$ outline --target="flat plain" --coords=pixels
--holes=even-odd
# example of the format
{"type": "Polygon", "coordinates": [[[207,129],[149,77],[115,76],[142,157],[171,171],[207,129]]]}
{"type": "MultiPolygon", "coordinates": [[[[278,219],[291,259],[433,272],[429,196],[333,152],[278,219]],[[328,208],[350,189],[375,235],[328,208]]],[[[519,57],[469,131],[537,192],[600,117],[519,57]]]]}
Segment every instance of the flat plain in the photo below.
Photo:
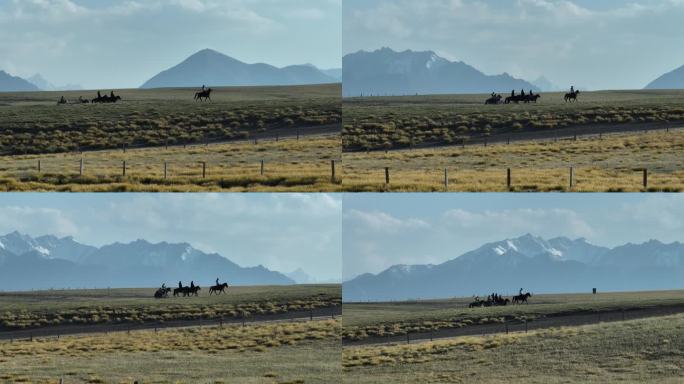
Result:
{"type": "Polygon", "coordinates": [[[77,97],[95,97],[94,91],[15,93],[0,93],[0,185],[10,191],[36,190],[77,191],[162,191],[251,190],[286,191],[335,190],[339,188],[339,174],[332,175],[332,162],[340,160],[341,101],[339,84],[284,87],[236,87],[215,89],[210,102],[193,102],[194,89],[113,90],[123,101],[113,104],[80,104],[77,97]],[[63,95],[73,104],[57,105],[56,101],[63,95]]]}
{"type": "Polygon", "coordinates": [[[583,93],[577,103],[565,103],[559,93],[544,94],[537,104],[482,105],[486,95],[465,95],[382,97],[343,99],[344,190],[355,191],[681,191],[684,187],[684,161],[681,155],[684,145],[684,110],[681,106],[684,96],[683,91],[611,91],[583,93]],[[645,169],[647,174],[646,184],[643,175],[645,169]],[[572,166],[572,185],[569,177],[572,166]]]}

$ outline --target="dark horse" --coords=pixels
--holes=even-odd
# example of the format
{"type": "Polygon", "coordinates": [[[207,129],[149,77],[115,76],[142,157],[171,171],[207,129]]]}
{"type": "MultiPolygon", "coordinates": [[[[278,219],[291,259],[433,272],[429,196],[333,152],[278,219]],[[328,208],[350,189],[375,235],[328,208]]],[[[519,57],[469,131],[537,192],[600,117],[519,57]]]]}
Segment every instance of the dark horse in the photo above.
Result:
{"type": "Polygon", "coordinates": [[[222,283],[222,284],[211,286],[209,292],[210,296],[214,293],[218,294],[217,295],[221,293],[226,293],[225,290],[226,289],[228,288],[228,284],[226,283],[222,283]]]}
{"type": "Polygon", "coordinates": [[[195,93],[194,100],[197,101],[203,101],[203,99],[211,101],[210,95],[212,91],[211,87],[206,90],[195,93]]]}
{"type": "Polygon", "coordinates": [[[168,297],[168,295],[171,290],[172,289],[167,287],[165,288],[160,288],[155,292],[154,297],[160,299],[158,298],[163,298],[168,297]]]}
{"type": "Polygon", "coordinates": [[[528,298],[532,296],[532,294],[528,292],[527,293],[521,294],[514,296],[513,297],[513,303],[516,304],[528,303],[528,298]]]}
{"type": "Polygon", "coordinates": [[[485,101],[485,105],[490,105],[500,104],[502,101],[501,102],[502,96],[499,94],[495,95],[493,95],[485,101]]]}
{"type": "Polygon", "coordinates": [[[565,102],[569,102],[570,101],[574,102],[577,101],[577,96],[578,96],[580,92],[579,90],[568,93],[566,93],[564,97],[565,102]]]}
{"type": "Polygon", "coordinates": [[[109,96],[107,95],[101,96],[99,92],[98,93],[98,97],[94,99],[92,99],[92,103],[116,103],[116,102],[121,100],[121,97],[117,95],[115,96],[113,92],[113,90],[109,96]]]}

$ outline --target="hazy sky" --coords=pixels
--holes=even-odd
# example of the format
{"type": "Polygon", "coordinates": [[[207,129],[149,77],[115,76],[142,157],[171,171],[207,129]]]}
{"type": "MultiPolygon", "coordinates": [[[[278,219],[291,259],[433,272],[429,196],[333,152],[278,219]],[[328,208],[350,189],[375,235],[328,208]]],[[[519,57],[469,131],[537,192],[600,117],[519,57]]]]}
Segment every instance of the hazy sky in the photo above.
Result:
{"type": "Polygon", "coordinates": [[[286,65],[311,63],[323,69],[341,66],[341,0],[0,0],[0,69],[25,78],[39,72],[53,84],[77,83],[87,88],[137,87],[156,74],[177,64],[192,54],[204,48],[210,48],[249,63],[264,62],[281,67],[286,65]]]}
{"type": "Polygon", "coordinates": [[[243,266],[263,265],[270,269],[288,273],[300,267],[317,280],[340,279],[341,263],[341,195],[331,194],[101,194],[10,193],[0,195],[0,235],[16,230],[34,236],[49,234],[61,236],[73,236],[81,243],[99,246],[116,242],[129,242],[141,238],[153,242],[187,242],[204,252],[216,252],[243,266]]]}
{"type": "Polygon", "coordinates": [[[542,75],[561,88],[569,88],[571,84],[582,88],[603,89],[641,88],[662,74],[684,65],[684,16],[684,0],[434,0],[426,1],[404,0],[345,0],[343,6],[343,53],[350,53],[361,49],[372,50],[385,46],[398,50],[433,50],[447,59],[463,61],[488,74],[508,73],[532,81],[542,75]]]}
{"type": "Polygon", "coordinates": [[[548,239],[558,236],[565,236],[573,239],[583,237],[593,244],[612,247],[630,242],[639,243],[654,239],[665,242],[684,241],[684,194],[513,194],[509,193],[441,194],[365,194],[345,194],[343,200],[343,276],[345,280],[366,272],[377,273],[395,264],[436,264],[452,259],[485,243],[520,236],[528,233],[548,239]]]}

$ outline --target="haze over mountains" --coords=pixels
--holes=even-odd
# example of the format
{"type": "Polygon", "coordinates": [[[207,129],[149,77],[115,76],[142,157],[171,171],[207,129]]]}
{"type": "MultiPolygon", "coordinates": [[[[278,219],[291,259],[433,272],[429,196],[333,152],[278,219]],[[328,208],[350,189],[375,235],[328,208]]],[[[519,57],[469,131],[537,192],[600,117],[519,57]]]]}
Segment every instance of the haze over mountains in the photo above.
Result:
{"type": "Polygon", "coordinates": [[[672,71],[662,75],[647,85],[644,89],[684,89],[684,65],[672,71]]]}
{"type": "Polygon", "coordinates": [[[70,237],[60,238],[50,235],[34,237],[14,232],[0,237],[0,290],[18,290],[64,288],[145,287],[155,287],[165,283],[169,286],[175,286],[179,280],[188,285],[192,279],[201,286],[211,285],[217,277],[231,285],[264,285],[295,284],[293,280],[281,273],[269,270],[263,266],[243,267],[218,254],[208,254],[198,250],[186,243],[151,243],[144,240],[138,240],[127,244],[118,243],[97,247],[81,244],[70,237]]]}
{"type": "Polygon", "coordinates": [[[13,76],[2,70],[0,70],[0,92],[15,92],[34,91],[38,91],[39,89],[37,86],[26,80],[19,77],[13,76]]]}
{"type": "Polygon", "coordinates": [[[55,85],[48,81],[40,74],[36,74],[31,77],[26,79],[33,84],[41,90],[46,91],[76,90],[80,90],[83,88],[77,84],[55,85]]]}
{"type": "Polygon", "coordinates": [[[312,65],[293,65],[281,68],[262,63],[248,64],[208,48],[194,54],[179,64],[156,75],[144,83],[140,88],[189,87],[197,87],[203,85],[215,87],[222,86],[254,86],[322,84],[340,82],[334,76],[324,73],[312,65]]]}
{"type": "Polygon", "coordinates": [[[613,248],[592,245],[584,239],[572,240],[563,236],[547,240],[528,234],[517,238],[490,243],[439,265],[395,265],[378,274],[364,274],[342,284],[344,301],[368,301],[401,300],[424,298],[442,298],[458,296],[485,295],[494,292],[509,294],[516,293],[521,287],[534,293],[588,292],[594,287],[601,291],[626,291],[672,289],[684,287],[684,244],[678,242],[667,244],[654,240],[640,244],[627,244],[613,248]]]}
{"type": "Polygon", "coordinates": [[[397,52],[389,48],[383,48],[372,52],[361,51],[343,56],[343,96],[350,97],[365,95],[386,95],[443,94],[470,93],[487,93],[494,92],[509,93],[514,88],[518,93],[520,89],[540,91],[538,87],[525,80],[517,79],[506,73],[498,75],[487,75],[463,62],[452,62],[439,56],[431,51],[410,51],[397,52]]]}

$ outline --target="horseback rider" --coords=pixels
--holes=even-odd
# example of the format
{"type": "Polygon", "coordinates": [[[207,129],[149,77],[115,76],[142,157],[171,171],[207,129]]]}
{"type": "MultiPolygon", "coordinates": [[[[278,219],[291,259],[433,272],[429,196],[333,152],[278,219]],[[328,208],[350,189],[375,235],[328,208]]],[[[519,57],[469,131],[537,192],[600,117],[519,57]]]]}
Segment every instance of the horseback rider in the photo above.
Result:
{"type": "Polygon", "coordinates": [[[101,93],[99,90],[97,93],[97,98],[100,99],[102,98],[101,93]]]}
{"type": "Polygon", "coordinates": [[[524,97],[525,95],[524,89],[521,89],[521,96],[524,97]]]}
{"type": "Polygon", "coordinates": [[[206,89],[205,85],[203,83],[202,88],[203,93],[206,89]]]}
{"type": "Polygon", "coordinates": [[[515,90],[512,90],[511,93],[511,97],[515,97],[515,90]]]}
{"type": "Polygon", "coordinates": [[[191,281],[191,286],[190,284],[191,289],[194,289],[195,285],[194,286],[194,281],[191,281]]]}
{"type": "Polygon", "coordinates": [[[219,286],[219,279],[217,276],[216,281],[216,286],[219,286]]]}
{"type": "Polygon", "coordinates": [[[110,93],[110,98],[113,99],[115,98],[115,96],[113,92],[113,89],[110,93]]]}
{"type": "Polygon", "coordinates": [[[575,94],[573,93],[575,93],[574,86],[571,86],[570,94],[571,93],[575,94]]]}
{"type": "Polygon", "coordinates": [[[166,288],[165,283],[163,283],[161,287],[162,290],[165,290],[166,288]]]}
{"type": "Polygon", "coordinates": [[[523,296],[522,295],[523,288],[520,288],[519,293],[519,295],[523,296]]]}
{"type": "Polygon", "coordinates": [[[179,289],[182,289],[182,282],[180,281],[179,280],[178,285],[179,289]]]}

